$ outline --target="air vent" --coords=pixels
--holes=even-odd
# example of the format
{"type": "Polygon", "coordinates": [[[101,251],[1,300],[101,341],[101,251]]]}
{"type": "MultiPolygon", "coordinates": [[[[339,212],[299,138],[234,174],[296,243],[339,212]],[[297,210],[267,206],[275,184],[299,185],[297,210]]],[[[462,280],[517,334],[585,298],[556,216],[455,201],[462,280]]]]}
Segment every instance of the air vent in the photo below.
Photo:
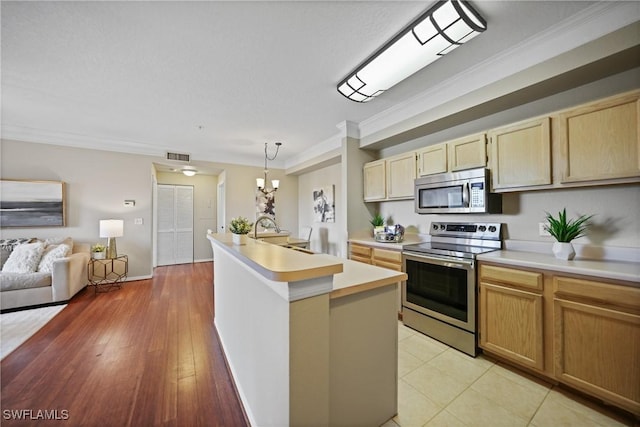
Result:
{"type": "Polygon", "coordinates": [[[190,162],[190,154],[180,153],[167,152],[166,154],[166,158],[167,160],[171,160],[185,162],[190,162]]]}

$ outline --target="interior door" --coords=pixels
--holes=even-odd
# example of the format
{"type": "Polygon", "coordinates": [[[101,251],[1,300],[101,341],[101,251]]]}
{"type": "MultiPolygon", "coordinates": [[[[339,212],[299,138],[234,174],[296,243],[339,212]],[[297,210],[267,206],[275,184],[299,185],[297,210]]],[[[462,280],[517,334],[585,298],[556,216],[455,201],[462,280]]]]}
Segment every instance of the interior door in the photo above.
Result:
{"type": "Polygon", "coordinates": [[[225,181],[218,183],[217,190],[217,233],[223,233],[226,231],[225,226],[226,222],[225,215],[225,181]]]}
{"type": "Polygon", "coordinates": [[[165,185],[158,185],[157,194],[158,205],[157,210],[158,214],[157,239],[157,265],[169,265],[193,262],[193,186],[165,185]]]}

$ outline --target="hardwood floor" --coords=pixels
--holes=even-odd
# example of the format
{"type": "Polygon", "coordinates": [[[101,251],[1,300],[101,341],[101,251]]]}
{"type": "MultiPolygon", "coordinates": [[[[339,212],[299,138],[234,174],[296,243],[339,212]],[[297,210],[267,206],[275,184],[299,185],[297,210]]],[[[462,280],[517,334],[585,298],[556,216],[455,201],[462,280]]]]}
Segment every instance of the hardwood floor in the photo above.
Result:
{"type": "Polygon", "coordinates": [[[213,324],[212,262],[155,268],[154,279],[126,283],[122,289],[95,295],[92,288],[80,292],[62,312],[26,342],[3,360],[0,366],[1,382],[2,425],[40,425],[42,420],[19,421],[11,419],[11,411],[32,410],[25,414],[34,419],[37,415],[59,418],[47,421],[46,425],[86,426],[247,426],[246,421],[226,366],[222,349],[213,324]]]}

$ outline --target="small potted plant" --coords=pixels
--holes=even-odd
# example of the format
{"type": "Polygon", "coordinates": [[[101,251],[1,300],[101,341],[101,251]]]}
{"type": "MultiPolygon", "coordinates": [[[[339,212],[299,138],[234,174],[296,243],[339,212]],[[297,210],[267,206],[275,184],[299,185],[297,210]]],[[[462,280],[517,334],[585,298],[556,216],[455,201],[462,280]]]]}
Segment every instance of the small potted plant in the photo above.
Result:
{"type": "Polygon", "coordinates": [[[565,207],[559,214],[557,218],[553,217],[550,213],[546,212],[546,219],[548,223],[545,228],[556,240],[552,249],[555,257],[559,259],[570,260],[575,257],[575,252],[571,241],[579,237],[583,237],[588,226],[588,222],[592,217],[592,215],[582,215],[575,219],[567,220],[566,211],[565,207]]]}
{"type": "Polygon", "coordinates": [[[103,244],[95,243],[91,248],[91,254],[93,259],[105,259],[106,249],[106,248],[103,244]]]}
{"type": "Polygon", "coordinates": [[[246,243],[247,234],[252,230],[253,224],[247,218],[240,216],[241,217],[232,218],[231,220],[229,229],[233,233],[232,237],[233,243],[238,245],[246,243]]]}
{"type": "Polygon", "coordinates": [[[386,220],[380,213],[375,213],[373,217],[371,218],[370,222],[373,226],[374,228],[373,233],[374,237],[376,233],[380,232],[384,232],[384,231],[386,220]]]}

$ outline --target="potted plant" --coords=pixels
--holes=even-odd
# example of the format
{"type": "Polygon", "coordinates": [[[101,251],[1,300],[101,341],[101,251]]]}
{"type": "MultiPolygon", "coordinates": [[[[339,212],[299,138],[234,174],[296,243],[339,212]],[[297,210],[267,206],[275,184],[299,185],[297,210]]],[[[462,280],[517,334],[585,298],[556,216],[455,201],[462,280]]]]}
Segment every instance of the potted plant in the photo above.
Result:
{"type": "Polygon", "coordinates": [[[93,259],[104,259],[105,257],[106,252],[106,248],[104,245],[97,243],[98,244],[94,244],[91,248],[91,254],[93,259]]]}
{"type": "Polygon", "coordinates": [[[386,219],[379,213],[375,213],[373,217],[371,218],[370,222],[373,226],[374,228],[373,233],[374,237],[377,232],[383,232],[385,227],[386,219]]]}
{"type": "Polygon", "coordinates": [[[233,233],[232,237],[233,243],[238,245],[246,243],[247,234],[252,230],[253,224],[247,218],[240,216],[241,217],[232,218],[231,220],[229,229],[233,233]]]}
{"type": "Polygon", "coordinates": [[[552,249],[555,257],[559,259],[570,260],[574,258],[575,252],[571,241],[584,235],[588,226],[588,222],[593,215],[582,215],[575,219],[571,219],[567,220],[566,211],[565,207],[559,214],[557,218],[553,217],[550,213],[546,212],[546,219],[548,223],[545,228],[556,240],[552,249]]]}

